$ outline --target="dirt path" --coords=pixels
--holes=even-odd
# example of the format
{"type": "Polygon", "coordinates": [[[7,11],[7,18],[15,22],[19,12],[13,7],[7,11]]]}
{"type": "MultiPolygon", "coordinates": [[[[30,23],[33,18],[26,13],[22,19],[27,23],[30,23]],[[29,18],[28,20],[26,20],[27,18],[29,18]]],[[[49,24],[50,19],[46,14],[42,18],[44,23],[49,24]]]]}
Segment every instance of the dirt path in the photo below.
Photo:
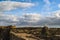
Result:
{"type": "Polygon", "coordinates": [[[24,38],[26,40],[38,40],[34,35],[25,33],[17,33],[11,32],[12,34],[18,37],[24,38]]]}

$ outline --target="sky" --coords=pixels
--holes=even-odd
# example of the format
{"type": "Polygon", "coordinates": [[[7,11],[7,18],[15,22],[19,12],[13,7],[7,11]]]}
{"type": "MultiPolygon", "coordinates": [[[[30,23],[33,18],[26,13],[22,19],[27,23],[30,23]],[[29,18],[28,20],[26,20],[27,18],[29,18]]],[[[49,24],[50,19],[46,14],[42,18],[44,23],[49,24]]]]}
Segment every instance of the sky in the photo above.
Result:
{"type": "Polygon", "coordinates": [[[52,25],[56,26],[56,25],[60,26],[60,0],[0,0],[0,26],[14,25],[19,26],[25,27],[26,26],[33,26],[31,27],[36,26],[48,25],[51,26],[49,25],[54,26],[52,25]]]}

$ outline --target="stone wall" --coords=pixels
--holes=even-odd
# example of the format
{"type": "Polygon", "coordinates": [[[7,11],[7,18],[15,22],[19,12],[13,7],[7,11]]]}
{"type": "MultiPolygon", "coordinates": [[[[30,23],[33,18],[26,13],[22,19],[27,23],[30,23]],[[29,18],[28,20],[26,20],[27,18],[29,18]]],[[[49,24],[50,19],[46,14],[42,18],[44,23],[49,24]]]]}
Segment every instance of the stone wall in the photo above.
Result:
{"type": "Polygon", "coordinates": [[[0,26],[0,40],[10,40],[10,32],[12,28],[15,28],[15,26],[10,26],[12,25],[8,26],[0,26]]]}

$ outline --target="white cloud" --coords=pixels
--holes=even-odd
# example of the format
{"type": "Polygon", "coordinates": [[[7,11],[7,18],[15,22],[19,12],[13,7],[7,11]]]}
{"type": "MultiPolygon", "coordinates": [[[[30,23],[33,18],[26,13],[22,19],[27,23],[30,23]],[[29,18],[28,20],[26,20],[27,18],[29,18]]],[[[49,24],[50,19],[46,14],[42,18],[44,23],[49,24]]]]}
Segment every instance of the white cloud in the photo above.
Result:
{"type": "Polygon", "coordinates": [[[4,26],[9,25],[16,25],[18,21],[19,22],[20,21],[18,16],[14,15],[2,14],[0,14],[0,25],[3,25],[1,26],[6,25],[4,26]]]}
{"type": "Polygon", "coordinates": [[[60,17],[60,13],[56,13],[55,15],[56,17],[60,17]]]}
{"type": "Polygon", "coordinates": [[[59,10],[52,12],[52,16],[59,18],[60,18],[60,10],[59,10]]]}
{"type": "Polygon", "coordinates": [[[30,22],[36,22],[40,20],[41,16],[40,14],[34,13],[29,13],[31,14],[28,13],[23,15],[25,21],[30,22]]]}
{"type": "Polygon", "coordinates": [[[26,13],[28,14],[25,14],[19,17],[14,15],[9,15],[1,14],[0,17],[0,24],[4,25],[5,24],[6,25],[12,24],[13,25],[27,25],[27,23],[30,24],[30,23],[34,23],[34,24],[40,20],[41,19],[41,15],[36,13],[32,14],[34,13],[30,14],[26,13]],[[5,23],[3,24],[1,23],[5,23]]]}
{"type": "Polygon", "coordinates": [[[60,4],[58,4],[58,8],[60,8],[60,4]]]}
{"type": "Polygon", "coordinates": [[[19,21],[17,17],[14,15],[10,15],[0,14],[0,20],[6,20],[10,21],[8,20],[13,21],[19,21]]]}
{"type": "Polygon", "coordinates": [[[59,15],[60,12],[58,11],[56,11],[51,13],[53,15],[49,17],[43,16],[42,18],[42,15],[37,13],[27,13],[20,16],[10,15],[1,14],[0,17],[0,25],[11,25],[24,26],[38,26],[47,24],[48,25],[60,25],[60,13],[59,15]]]}
{"type": "Polygon", "coordinates": [[[0,11],[6,11],[7,9],[7,11],[19,8],[29,8],[33,6],[35,6],[35,4],[33,3],[21,2],[17,2],[13,1],[15,2],[11,1],[3,1],[1,2],[0,3],[0,11]]]}

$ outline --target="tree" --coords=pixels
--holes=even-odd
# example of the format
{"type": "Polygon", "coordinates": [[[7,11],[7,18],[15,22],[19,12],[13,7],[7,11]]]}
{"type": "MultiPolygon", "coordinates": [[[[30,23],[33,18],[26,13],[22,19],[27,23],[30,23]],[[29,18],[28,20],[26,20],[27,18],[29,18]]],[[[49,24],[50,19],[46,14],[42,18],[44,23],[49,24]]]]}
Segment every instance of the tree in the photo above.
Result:
{"type": "Polygon", "coordinates": [[[47,37],[49,35],[48,28],[47,26],[44,26],[41,31],[42,38],[43,37],[47,37]]]}

